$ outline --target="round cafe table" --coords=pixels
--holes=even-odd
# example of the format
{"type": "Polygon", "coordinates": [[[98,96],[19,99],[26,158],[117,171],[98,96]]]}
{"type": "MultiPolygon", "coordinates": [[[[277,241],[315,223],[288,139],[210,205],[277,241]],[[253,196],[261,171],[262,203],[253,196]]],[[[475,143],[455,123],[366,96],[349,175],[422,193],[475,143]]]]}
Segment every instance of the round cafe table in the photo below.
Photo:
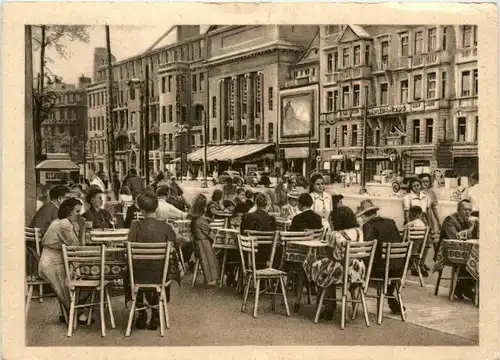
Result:
{"type": "Polygon", "coordinates": [[[219,282],[219,287],[222,288],[228,251],[231,250],[238,250],[238,242],[237,237],[240,231],[236,229],[226,229],[228,228],[220,229],[215,228],[211,230],[215,240],[213,245],[213,249],[219,249],[223,251],[223,258],[221,266],[221,274],[219,282]]]}

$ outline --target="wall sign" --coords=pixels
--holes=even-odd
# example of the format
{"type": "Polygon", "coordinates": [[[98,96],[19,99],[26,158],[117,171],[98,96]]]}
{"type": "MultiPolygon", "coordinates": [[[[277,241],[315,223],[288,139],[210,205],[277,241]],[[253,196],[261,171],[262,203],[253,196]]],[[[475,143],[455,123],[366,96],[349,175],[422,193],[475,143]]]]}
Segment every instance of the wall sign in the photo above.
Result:
{"type": "Polygon", "coordinates": [[[379,107],[368,109],[368,115],[370,116],[377,115],[396,114],[401,113],[405,113],[410,111],[410,107],[407,103],[402,105],[395,105],[379,107]]]}

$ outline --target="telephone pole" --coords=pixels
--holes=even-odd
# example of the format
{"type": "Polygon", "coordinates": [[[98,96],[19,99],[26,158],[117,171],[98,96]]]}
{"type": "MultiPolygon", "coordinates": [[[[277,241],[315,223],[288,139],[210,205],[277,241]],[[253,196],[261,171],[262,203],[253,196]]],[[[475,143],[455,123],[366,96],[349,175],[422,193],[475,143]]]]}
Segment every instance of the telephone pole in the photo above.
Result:
{"type": "Polygon", "coordinates": [[[109,171],[108,178],[111,182],[112,177],[116,172],[115,166],[114,141],[114,124],[112,115],[113,103],[113,76],[111,58],[110,33],[109,29],[109,25],[105,25],[106,33],[107,57],[108,78],[107,101],[106,116],[107,114],[107,131],[108,151],[108,155],[109,171]]]}

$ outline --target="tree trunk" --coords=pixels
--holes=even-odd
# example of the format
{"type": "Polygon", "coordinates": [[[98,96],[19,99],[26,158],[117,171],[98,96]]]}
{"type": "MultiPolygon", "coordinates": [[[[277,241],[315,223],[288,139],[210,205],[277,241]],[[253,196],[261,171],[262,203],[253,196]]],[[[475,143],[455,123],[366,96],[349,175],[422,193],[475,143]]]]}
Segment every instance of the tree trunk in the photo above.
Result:
{"type": "Polygon", "coordinates": [[[34,129],[35,147],[35,162],[41,161],[42,147],[41,131],[42,117],[44,86],[45,76],[44,72],[46,39],[46,26],[42,24],[41,29],[41,36],[40,59],[40,74],[38,86],[41,100],[37,102],[35,112],[35,125],[34,129]]]}
{"type": "Polygon", "coordinates": [[[35,159],[35,149],[33,125],[33,78],[31,26],[25,26],[25,221],[27,225],[30,222],[36,211],[36,182],[35,159]]]}

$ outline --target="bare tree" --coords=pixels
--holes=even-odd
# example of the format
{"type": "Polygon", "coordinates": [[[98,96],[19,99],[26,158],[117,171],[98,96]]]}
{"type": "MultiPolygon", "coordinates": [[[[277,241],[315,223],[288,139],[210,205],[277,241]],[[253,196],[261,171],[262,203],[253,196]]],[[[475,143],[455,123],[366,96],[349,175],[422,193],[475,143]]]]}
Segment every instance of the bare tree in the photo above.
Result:
{"type": "Polygon", "coordinates": [[[68,54],[66,45],[68,42],[79,41],[88,43],[90,39],[88,31],[89,26],[77,25],[41,25],[37,26],[32,26],[32,48],[36,51],[40,51],[40,72],[37,87],[34,91],[34,127],[35,149],[35,159],[40,161],[40,156],[42,152],[41,141],[41,126],[47,115],[57,99],[54,94],[46,94],[44,86],[47,78],[51,81],[50,77],[46,73],[52,74],[46,63],[51,60],[46,55],[46,50],[54,49],[58,57],[67,58],[68,54]]]}

